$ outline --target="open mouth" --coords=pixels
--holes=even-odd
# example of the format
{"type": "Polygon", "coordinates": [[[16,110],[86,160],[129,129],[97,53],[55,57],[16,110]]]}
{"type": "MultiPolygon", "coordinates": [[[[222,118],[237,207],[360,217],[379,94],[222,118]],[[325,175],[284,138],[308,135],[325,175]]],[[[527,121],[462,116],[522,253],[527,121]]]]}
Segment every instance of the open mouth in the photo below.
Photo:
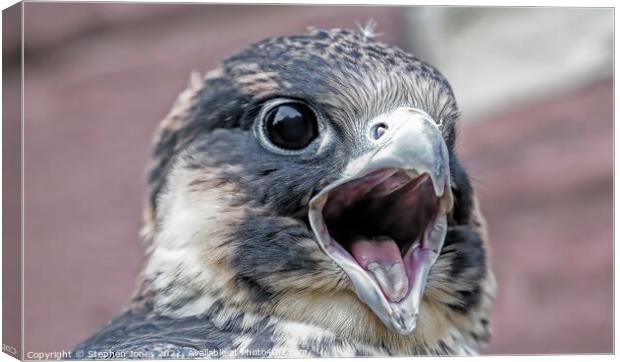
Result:
{"type": "Polygon", "coordinates": [[[447,215],[453,204],[450,180],[449,153],[438,124],[424,112],[416,108],[402,107],[379,117],[389,131],[373,143],[374,148],[350,161],[339,179],[324,188],[310,200],[308,211],[309,222],[320,248],[347,274],[357,295],[381,320],[390,329],[402,335],[409,335],[415,328],[428,274],[440,253],[447,231],[447,215]]]}
{"type": "Polygon", "coordinates": [[[425,238],[428,230],[438,215],[440,208],[440,198],[435,195],[431,179],[427,174],[415,176],[400,169],[387,169],[373,172],[361,178],[352,180],[331,190],[323,210],[323,218],[334,247],[346,258],[351,258],[376,281],[388,301],[399,302],[409,293],[417,271],[416,259],[412,254],[426,249],[425,238]]]}
{"type": "Polygon", "coordinates": [[[322,249],[347,273],[359,298],[367,304],[388,327],[403,335],[410,334],[414,329],[429,270],[435,262],[441,250],[447,230],[446,214],[452,205],[452,196],[448,182],[438,189],[429,174],[398,168],[382,168],[332,184],[311,200],[309,214],[310,224],[322,249]]]}

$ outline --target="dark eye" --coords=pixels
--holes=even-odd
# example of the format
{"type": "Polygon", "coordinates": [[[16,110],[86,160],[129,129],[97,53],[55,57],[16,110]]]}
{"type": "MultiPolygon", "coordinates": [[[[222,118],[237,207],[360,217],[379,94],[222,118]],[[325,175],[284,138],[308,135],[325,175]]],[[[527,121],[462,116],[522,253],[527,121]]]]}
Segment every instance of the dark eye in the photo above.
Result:
{"type": "Polygon", "coordinates": [[[272,108],[266,113],[264,122],[265,126],[266,134],[270,141],[277,146],[285,149],[298,150],[307,146],[311,141],[317,137],[318,133],[317,119],[313,111],[307,106],[301,103],[292,102],[280,104],[272,108]]]}

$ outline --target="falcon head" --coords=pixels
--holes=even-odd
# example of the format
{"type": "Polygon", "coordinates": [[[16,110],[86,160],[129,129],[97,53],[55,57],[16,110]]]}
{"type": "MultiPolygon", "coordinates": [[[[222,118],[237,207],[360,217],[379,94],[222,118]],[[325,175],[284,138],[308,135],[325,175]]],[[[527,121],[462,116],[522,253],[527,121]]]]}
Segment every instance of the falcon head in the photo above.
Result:
{"type": "Polygon", "coordinates": [[[146,211],[145,235],[148,242],[148,258],[143,271],[142,298],[148,298],[156,313],[175,315],[203,314],[215,301],[249,311],[317,325],[346,338],[368,342],[437,345],[460,333],[474,344],[485,339],[487,298],[491,293],[491,276],[487,266],[484,226],[470,184],[455,152],[455,126],[459,113],[450,84],[436,69],[395,47],[380,43],[365,34],[342,30],[314,30],[306,35],[275,38],[259,42],[225,60],[221,66],[202,77],[195,75],[156,133],[154,160],[150,173],[150,201],[146,211]]]}

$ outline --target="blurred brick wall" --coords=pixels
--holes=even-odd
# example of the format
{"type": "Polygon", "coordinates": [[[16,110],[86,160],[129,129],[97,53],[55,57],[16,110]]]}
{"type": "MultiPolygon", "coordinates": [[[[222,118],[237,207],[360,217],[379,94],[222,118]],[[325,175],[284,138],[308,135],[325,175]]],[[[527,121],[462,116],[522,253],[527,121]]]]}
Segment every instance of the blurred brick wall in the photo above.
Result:
{"type": "Polygon", "coordinates": [[[493,249],[493,261],[499,286],[498,297],[494,312],[494,338],[487,351],[491,353],[611,353],[613,348],[613,84],[610,80],[595,83],[571,95],[541,101],[529,107],[500,114],[478,123],[469,124],[463,129],[459,143],[462,157],[475,186],[488,222],[493,249]]]}
{"type": "MultiPolygon", "coordinates": [[[[352,28],[371,17],[379,21],[381,40],[403,45],[402,7],[353,7],[251,6],[27,3],[26,7],[25,146],[25,230],[25,351],[53,351],[70,348],[119,312],[130,298],[143,255],[137,235],[145,189],[145,168],[149,155],[152,132],[193,70],[206,71],[237,49],[265,37],[305,31],[308,26],[352,28]]],[[[494,322],[496,337],[486,351],[496,353],[607,352],[612,351],[611,236],[611,152],[612,142],[611,83],[602,83],[566,99],[543,101],[530,109],[518,110],[464,127],[459,147],[466,165],[471,169],[490,224],[500,291],[494,322]]],[[[9,82],[18,83],[18,74],[9,74],[9,82]]],[[[19,43],[8,48],[18,52],[19,43]]]]}
{"type": "MultiPolygon", "coordinates": [[[[16,357],[22,355],[22,325],[21,320],[22,314],[21,275],[22,265],[20,256],[21,250],[21,228],[20,221],[22,213],[21,202],[21,154],[20,137],[14,137],[20,134],[21,124],[20,114],[22,89],[19,83],[19,70],[9,58],[4,56],[2,66],[3,79],[2,84],[2,133],[2,249],[2,333],[3,352],[16,357]]],[[[4,54],[11,52],[7,44],[20,42],[21,36],[21,30],[20,23],[16,21],[5,21],[9,19],[18,19],[21,11],[20,5],[14,5],[3,11],[2,40],[4,54]]]]}

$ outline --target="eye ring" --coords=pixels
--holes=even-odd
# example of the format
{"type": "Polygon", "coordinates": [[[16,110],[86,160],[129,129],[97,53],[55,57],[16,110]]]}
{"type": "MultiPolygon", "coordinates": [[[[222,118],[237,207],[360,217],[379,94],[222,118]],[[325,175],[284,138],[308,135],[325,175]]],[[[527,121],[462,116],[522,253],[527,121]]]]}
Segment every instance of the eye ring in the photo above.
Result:
{"type": "Polygon", "coordinates": [[[382,122],[375,125],[371,128],[371,138],[376,141],[383,137],[388,130],[388,125],[382,122]]]}
{"type": "Polygon", "coordinates": [[[319,124],[316,112],[306,103],[301,101],[289,99],[280,99],[266,105],[260,113],[260,130],[262,138],[269,146],[288,153],[293,152],[293,153],[302,151],[308,147],[319,135],[319,124]]]}

